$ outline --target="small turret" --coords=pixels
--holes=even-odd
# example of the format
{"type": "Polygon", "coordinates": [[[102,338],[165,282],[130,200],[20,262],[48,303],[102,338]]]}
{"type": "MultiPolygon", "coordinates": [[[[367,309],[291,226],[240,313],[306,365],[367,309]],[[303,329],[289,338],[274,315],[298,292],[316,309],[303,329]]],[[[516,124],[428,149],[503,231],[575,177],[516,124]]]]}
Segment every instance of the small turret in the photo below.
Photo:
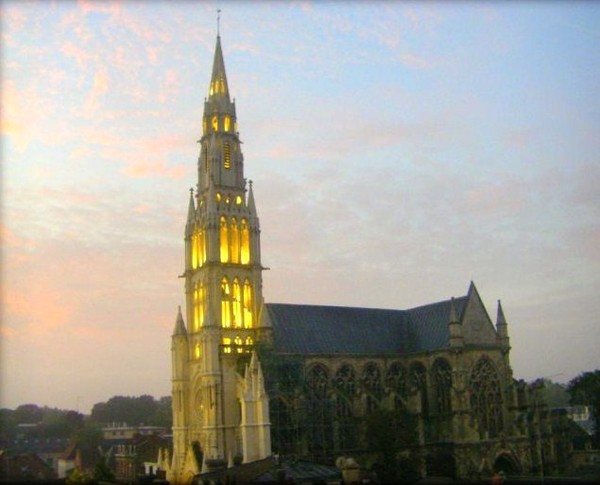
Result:
{"type": "Polygon", "coordinates": [[[462,332],[462,325],[458,319],[456,310],[455,305],[454,297],[452,297],[450,301],[449,322],[449,343],[451,348],[457,349],[461,349],[464,345],[463,337],[462,332]]]}
{"type": "Polygon", "coordinates": [[[496,325],[496,330],[497,336],[500,341],[502,348],[506,350],[510,350],[510,345],[508,333],[508,326],[502,307],[501,302],[502,301],[498,300],[498,305],[496,325]]]}

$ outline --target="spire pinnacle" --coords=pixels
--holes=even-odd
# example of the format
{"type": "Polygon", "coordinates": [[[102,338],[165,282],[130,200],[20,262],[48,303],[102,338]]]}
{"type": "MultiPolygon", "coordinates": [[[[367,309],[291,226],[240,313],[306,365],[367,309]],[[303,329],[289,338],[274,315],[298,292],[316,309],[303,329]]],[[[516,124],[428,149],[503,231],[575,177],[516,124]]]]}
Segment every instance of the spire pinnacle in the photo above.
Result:
{"type": "Polygon", "coordinates": [[[253,191],[253,183],[251,179],[249,182],[249,189],[247,205],[252,214],[256,215],[256,208],[253,191]]]}
{"type": "Polygon", "coordinates": [[[179,336],[181,335],[186,336],[187,334],[181,311],[181,306],[178,306],[178,312],[176,320],[175,327],[173,332],[173,336],[179,336]]]}
{"type": "Polygon", "coordinates": [[[229,93],[226,75],[222,50],[221,46],[220,35],[217,35],[216,45],[213,62],[213,67],[209,91],[209,100],[219,97],[219,98],[224,97],[229,101],[229,93]]]}
{"type": "Polygon", "coordinates": [[[502,301],[498,300],[498,305],[497,316],[496,325],[505,325],[507,324],[502,307],[501,302],[502,301]]]}
{"type": "Polygon", "coordinates": [[[190,224],[194,221],[195,215],[195,207],[193,195],[194,191],[193,188],[190,188],[190,194],[188,210],[187,223],[190,224]]]}
{"type": "Polygon", "coordinates": [[[221,9],[217,9],[217,35],[219,38],[220,34],[220,17],[221,9]]]}

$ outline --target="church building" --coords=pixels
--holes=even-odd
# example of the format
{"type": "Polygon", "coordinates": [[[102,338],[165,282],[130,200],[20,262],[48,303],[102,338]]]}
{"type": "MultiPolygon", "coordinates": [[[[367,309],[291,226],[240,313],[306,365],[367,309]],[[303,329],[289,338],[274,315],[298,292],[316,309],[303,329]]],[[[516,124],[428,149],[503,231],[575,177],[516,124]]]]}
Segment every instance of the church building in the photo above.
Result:
{"type": "Polygon", "coordinates": [[[265,303],[262,292],[262,273],[259,219],[251,182],[246,182],[235,102],[230,97],[220,39],[217,35],[212,72],[203,114],[196,187],[190,191],[185,230],[185,266],[182,278],[185,284],[185,309],[179,309],[172,338],[173,454],[164,458],[170,483],[187,483],[199,474],[280,455],[292,455],[331,465],[341,457],[352,457],[366,468],[379,460],[368,444],[368,419],[384,411],[410,416],[414,423],[414,440],[398,453],[413,459],[418,474],[463,477],[485,476],[502,469],[508,473],[530,473],[552,461],[553,448],[534,403],[535,394],[527,384],[514,380],[509,360],[510,348],[507,320],[500,302],[493,322],[473,282],[467,285],[466,294],[406,310],[392,310],[294,304],[265,303]]]}

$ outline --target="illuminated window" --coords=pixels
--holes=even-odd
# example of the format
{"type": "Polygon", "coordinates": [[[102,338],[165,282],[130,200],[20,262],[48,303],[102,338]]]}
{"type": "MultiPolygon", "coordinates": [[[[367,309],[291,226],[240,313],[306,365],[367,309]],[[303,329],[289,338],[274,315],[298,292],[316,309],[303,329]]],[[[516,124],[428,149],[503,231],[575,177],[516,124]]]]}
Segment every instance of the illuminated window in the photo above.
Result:
{"type": "Polygon", "coordinates": [[[223,346],[223,352],[226,353],[231,353],[231,339],[226,337],[225,336],[222,340],[223,346]]]}
{"type": "Polygon", "coordinates": [[[242,346],[243,342],[240,336],[236,336],[234,340],[234,344],[236,345],[237,349],[236,349],[238,353],[244,352],[242,346]]]}
{"type": "Polygon", "coordinates": [[[241,205],[242,203],[242,197],[239,195],[237,195],[235,199],[236,206],[237,205],[241,205]]]}
{"type": "Polygon", "coordinates": [[[245,345],[249,346],[253,345],[253,340],[251,336],[247,336],[246,338],[245,345]]]}
{"type": "Polygon", "coordinates": [[[233,308],[233,325],[237,328],[242,327],[242,299],[241,290],[239,282],[236,277],[233,282],[233,302],[232,300],[233,308]]]}
{"type": "Polygon", "coordinates": [[[219,202],[220,202],[222,197],[220,192],[217,192],[216,195],[216,201],[219,202]]]}
{"type": "Polygon", "coordinates": [[[197,243],[198,235],[196,232],[192,234],[191,241],[191,252],[192,268],[195,269],[198,267],[198,258],[197,243]]]}
{"type": "Polygon", "coordinates": [[[194,356],[196,360],[200,359],[201,355],[201,348],[199,343],[196,343],[196,344],[194,348],[194,356]]]}
{"type": "Polygon", "coordinates": [[[243,292],[243,298],[244,328],[253,328],[253,301],[252,286],[247,278],[244,283],[243,292]]]}
{"type": "Polygon", "coordinates": [[[229,261],[229,242],[228,225],[225,216],[221,216],[220,221],[220,262],[225,263],[229,261]]]}
{"type": "Polygon", "coordinates": [[[198,284],[194,285],[193,300],[193,308],[194,312],[193,327],[195,333],[199,330],[199,319],[198,315],[199,299],[199,289],[198,284]]]}
{"type": "Polygon", "coordinates": [[[240,262],[243,264],[248,264],[250,261],[250,243],[249,230],[245,219],[241,219],[241,246],[240,251],[241,255],[240,262]]]}
{"type": "Polygon", "coordinates": [[[197,317],[197,326],[198,328],[203,326],[204,322],[205,295],[205,289],[203,283],[200,283],[198,296],[197,317]]]}
{"type": "Polygon", "coordinates": [[[225,170],[226,169],[230,169],[231,167],[231,150],[230,143],[225,141],[224,146],[224,157],[223,161],[225,170]]]}
{"type": "Polygon", "coordinates": [[[232,263],[239,263],[240,243],[240,236],[237,221],[235,218],[231,218],[230,231],[231,247],[230,252],[230,259],[232,263]]]}
{"type": "Polygon", "coordinates": [[[223,277],[221,284],[221,321],[222,327],[227,328],[231,327],[231,296],[229,283],[226,277],[223,277]]]}
{"type": "Polygon", "coordinates": [[[214,93],[214,84],[212,81],[210,84],[209,90],[209,94],[211,97],[214,93]]]}
{"type": "Polygon", "coordinates": [[[218,90],[221,94],[225,94],[225,83],[223,78],[220,78],[218,81],[218,86],[219,86],[218,90]]]}
{"type": "Polygon", "coordinates": [[[206,235],[204,231],[201,231],[199,237],[199,257],[200,265],[203,265],[206,261],[207,252],[206,249],[206,235]]]}
{"type": "Polygon", "coordinates": [[[215,114],[212,118],[211,122],[213,131],[218,131],[218,118],[215,114]]]}
{"type": "Polygon", "coordinates": [[[224,131],[228,132],[230,131],[231,123],[231,119],[229,115],[226,115],[224,118],[224,131]]]}

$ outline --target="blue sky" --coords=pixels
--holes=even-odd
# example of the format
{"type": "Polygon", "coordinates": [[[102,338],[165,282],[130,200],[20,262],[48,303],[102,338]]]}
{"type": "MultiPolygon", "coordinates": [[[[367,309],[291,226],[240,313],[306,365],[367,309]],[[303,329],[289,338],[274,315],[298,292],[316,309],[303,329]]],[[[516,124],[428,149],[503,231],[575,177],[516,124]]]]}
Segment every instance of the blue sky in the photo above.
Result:
{"type": "Polygon", "coordinates": [[[179,275],[183,265],[183,231],[189,189],[194,183],[203,104],[208,88],[216,36],[216,9],[221,8],[221,35],[230,90],[235,98],[247,178],[253,179],[261,226],[265,300],[281,302],[408,308],[464,294],[473,279],[493,319],[500,298],[509,321],[515,377],[529,380],[547,375],[564,382],[583,371],[600,367],[600,223],[600,4],[593,2],[32,2],[3,1],[2,6],[2,371],[0,405],[11,407],[28,402],[86,410],[116,394],[170,394],[169,336],[184,293],[179,275]]]}

